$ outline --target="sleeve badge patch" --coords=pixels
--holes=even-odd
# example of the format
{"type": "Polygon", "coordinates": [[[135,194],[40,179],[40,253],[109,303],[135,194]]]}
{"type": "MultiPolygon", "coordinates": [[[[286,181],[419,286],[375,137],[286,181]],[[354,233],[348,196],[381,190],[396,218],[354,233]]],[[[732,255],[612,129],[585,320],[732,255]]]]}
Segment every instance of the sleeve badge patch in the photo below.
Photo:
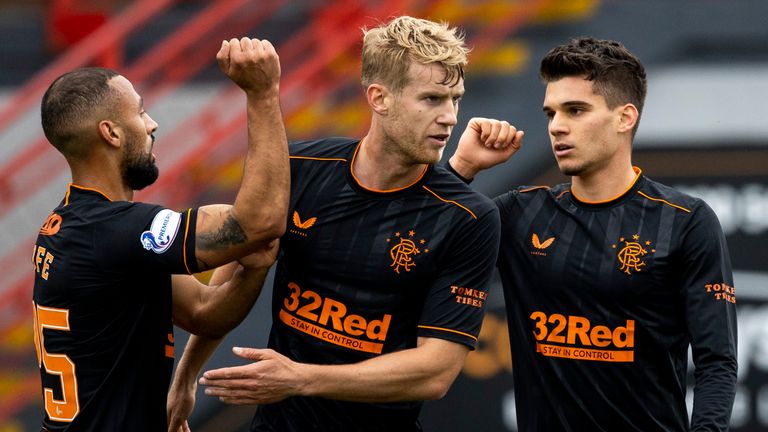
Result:
{"type": "Polygon", "coordinates": [[[154,218],[149,230],[142,233],[140,237],[140,241],[144,249],[153,251],[158,254],[162,254],[173,244],[181,224],[181,214],[167,209],[163,209],[154,218]]]}

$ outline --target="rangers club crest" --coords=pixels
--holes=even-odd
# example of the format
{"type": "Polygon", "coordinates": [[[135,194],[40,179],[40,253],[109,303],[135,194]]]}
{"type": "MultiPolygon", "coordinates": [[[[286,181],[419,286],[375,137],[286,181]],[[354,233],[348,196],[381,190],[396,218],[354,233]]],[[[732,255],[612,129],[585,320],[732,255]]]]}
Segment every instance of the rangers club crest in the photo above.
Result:
{"type": "Polygon", "coordinates": [[[644,258],[648,253],[654,253],[657,251],[652,248],[652,242],[649,240],[641,241],[639,234],[633,234],[630,239],[621,236],[618,244],[614,244],[612,247],[617,250],[617,257],[620,264],[620,271],[631,276],[634,272],[640,272],[646,265],[644,258]]]}
{"type": "Polygon", "coordinates": [[[414,257],[423,253],[430,253],[425,239],[417,239],[416,234],[414,230],[409,230],[407,237],[398,232],[395,233],[394,238],[387,238],[387,243],[396,243],[390,249],[390,256],[392,260],[390,266],[399,275],[401,270],[408,272],[416,265],[414,257]]]}

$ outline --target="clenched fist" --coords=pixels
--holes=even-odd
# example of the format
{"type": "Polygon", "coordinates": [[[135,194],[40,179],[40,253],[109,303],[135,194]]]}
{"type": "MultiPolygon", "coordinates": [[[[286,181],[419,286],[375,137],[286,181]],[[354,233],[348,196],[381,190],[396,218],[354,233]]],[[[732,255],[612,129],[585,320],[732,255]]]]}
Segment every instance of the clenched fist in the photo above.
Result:
{"type": "Polygon", "coordinates": [[[273,92],[277,93],[279,89],[279,81],[281,72],[279,58],[273,45],[268,41],[244,37],[240,39],[233,38],[228,41],[223,41],[220,49],[216,56],[220,69],[234,82],[245,91],[254,95],[265,95],[273,92]]]}
{"type": "Polygon", "coordinates": [[[471,180],[478,172],[504,162],[510,158],[522,145],[524,133],[506,121],[483,118],[471,118],[459,141],[457,149],[449,162],[454,169],[463,177],[471,180]]]}

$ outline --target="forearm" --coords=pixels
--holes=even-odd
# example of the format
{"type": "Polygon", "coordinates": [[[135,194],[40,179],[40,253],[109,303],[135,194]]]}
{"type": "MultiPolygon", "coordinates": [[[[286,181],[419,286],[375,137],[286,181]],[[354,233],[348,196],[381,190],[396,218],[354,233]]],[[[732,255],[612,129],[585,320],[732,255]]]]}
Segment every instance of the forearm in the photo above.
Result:
{"type": "Polygon", "coordinates": [[[711,364],[698,366],[695,373],[694,401],[691,419],[691,431],[729,431],[729,423],[735,395],[737,376],[736,358],[724,358],[711,364]]]}
{"type": "Polygon", "coordinates": [[[267,96],[247,95],[248,150],[245,158],[242,183],[233,206],[233,214],[249,237],[249,241],[265,242],[278,238],[284,233],[290,190],[290,174],[287,141],[279,100],[279,91],[276,89],[267,96]]]}
{"type": "Polygon", "coordinates": [[[340,365],[303,365],[303,371],[306,375],[306,385],[301,389],[304,396],[317,396],[333,399],[372,403],[383,402],[426,400],[441,399],[448,390],[458,374],[464,362],[468,349],[460,346],[458,350],[445,351],[435,347],[426,347],[426,349],[409,349],[376,357],[356,364],[340,365]]]}
{"type": "Polygon", "coordinates": [[[199,307],[195,315],[195,321],[190,331],[195,334],[204,335],[211,338],[222,337],[237,326],[247,315],[260,294],[269,268],[247,268],[239,267],[229,280],[217,286],[212,286],[205,290],[199,307]]]}
{"type": "Polygon", "coordinates": [[[280,67],[278,55],[269,41],[244,37],[223,42],[216,56],[220,69],[245,92],[247,102],[246,113],[248,136],[242,180],[233,206],[219,205],[200,207],[197,214],[195,252],[199,269],[207,269],[218,266],[243,256],[278,239],[285,232],[290,180],[287,140],[280,107],[279,93],[280,67]]]}
{"type": "Polygon", "coordinates": [[[207,286],[191,276],[173,276],[173,316],[175,324],[191,333],[212,338],[222,337],[241,322],[249,312],[261,292],[268,271],[276,256],[277,244],[275,243],[260,252],[241,258],[248,267],[243,267],[237,262],[231,262],[216,269],[207,286]]]}
{"type": "Polygon", "coordinates": [[[203,337],[192,334],[184,350],[184,352],[177,366],[172,386],[176,391],[190,391],[194,393],[197,387],[197,377],[205,364],[224,338],[211,338],[203,337]]]}

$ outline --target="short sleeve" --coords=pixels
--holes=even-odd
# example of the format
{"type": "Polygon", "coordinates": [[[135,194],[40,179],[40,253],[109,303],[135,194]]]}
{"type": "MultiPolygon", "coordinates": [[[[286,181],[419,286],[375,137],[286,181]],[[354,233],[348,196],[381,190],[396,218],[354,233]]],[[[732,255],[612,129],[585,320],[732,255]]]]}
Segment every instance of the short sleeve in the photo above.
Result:
{"type": "Polygon", "coordinates": [[[175,274],[190,274],[198,271],[197,261],[195,257],[195,236],[197,209],[190,209],[180,212],[158,206],[141,203],[135,203],[118,212],[101,226],[102,235],[94,235],[94,248],[105,256],[110,256],[110,265],[175,274]]]}
{"type": "Polygon", "coordinates": [[[498,210],[494,208],[481,217],[466,224],[457,235],[451,246],[451,252],[428,293],[420,321],[418,335],[422,337],[431,337],[449,340],[466,345],[471,349],[475,348],[484,315],[489,287],[498,252],[500,224],[498,210]]]}

